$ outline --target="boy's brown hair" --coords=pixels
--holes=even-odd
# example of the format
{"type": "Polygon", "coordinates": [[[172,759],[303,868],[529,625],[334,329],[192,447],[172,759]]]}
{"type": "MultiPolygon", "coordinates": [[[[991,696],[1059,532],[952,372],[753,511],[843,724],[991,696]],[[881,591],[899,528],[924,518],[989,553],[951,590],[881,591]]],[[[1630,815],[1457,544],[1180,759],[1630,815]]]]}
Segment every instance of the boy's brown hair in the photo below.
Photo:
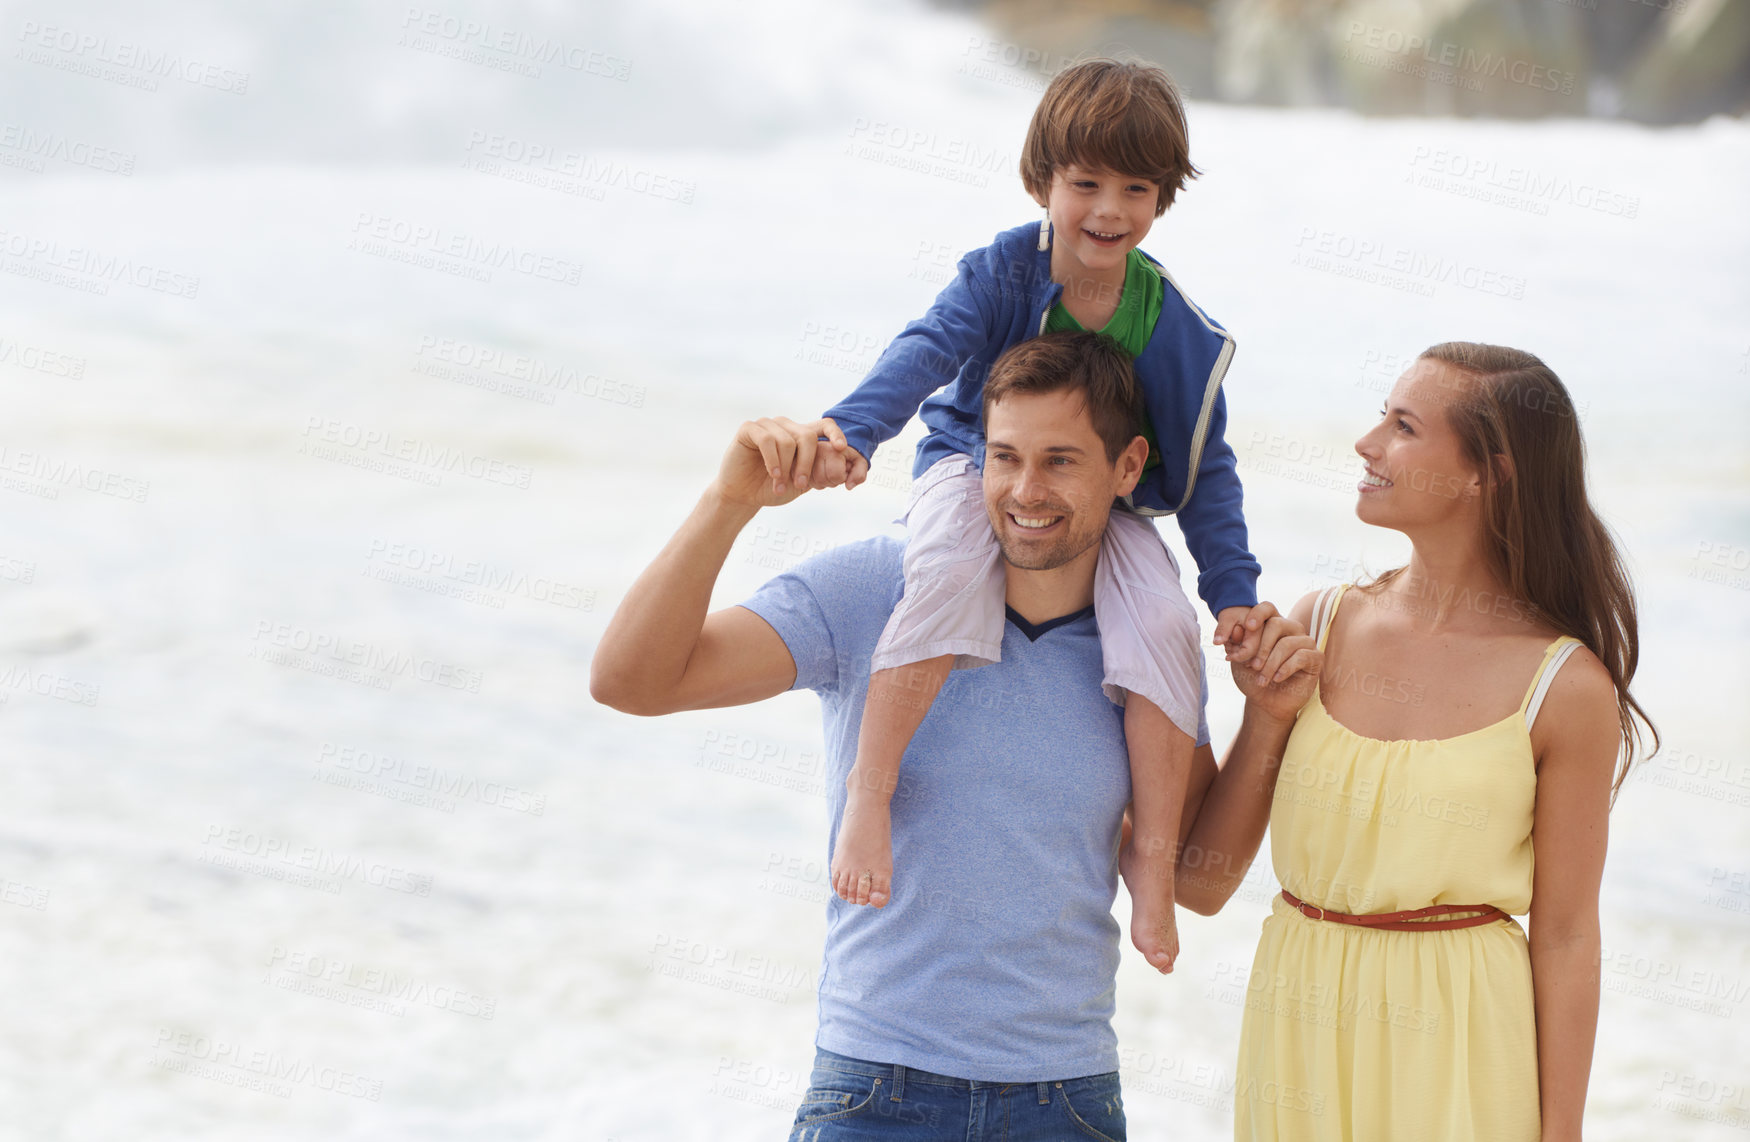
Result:
{"type": "Polygon", "coordinates": [[[1130,358],[1112,337],[1088,331],[1065,330],[1043,334],[1012,346],[995,361],[982,390],[981,422],[987,422],[990,408],[1010,396],[1081,390],[1092,426],[1103,443],[1109,463],[1114,463],[1137,435],[1143,409],[1130,358]]]}
{"type": "Polygon", "coordinates": [[[1182,184],[1200,174],[1189,159],[1188,131],[1181,95],[1167,72],[1152,65],[1099,58],[1070,65],[1051,80],[1032,118],[1020,158],[1020,172],[1024,186],[1036,201],[1046,201],[1054,170],[1072,164],[1091,170],[1106,170],[1159,183],[1156,218],[1172,204],[1182,184]]]}

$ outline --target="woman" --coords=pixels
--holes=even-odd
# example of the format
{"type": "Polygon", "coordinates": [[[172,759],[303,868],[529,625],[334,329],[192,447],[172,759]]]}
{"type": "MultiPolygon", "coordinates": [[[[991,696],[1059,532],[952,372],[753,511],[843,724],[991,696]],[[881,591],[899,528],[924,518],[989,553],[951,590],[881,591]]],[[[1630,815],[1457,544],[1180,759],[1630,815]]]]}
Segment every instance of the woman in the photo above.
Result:
{"type": "Polygon", "coordinates": [[[1658,736],[1628,689],[1639,657],[1635,602],[1614,543],[1586,499],[1581,441],[1568,392],[1537,357],[1498,346],[1451,342],[1428,349],[1395,384],[1379,422],[1355,445],[1366,466],[1356,510],[1362,521],[1403,532],[1413,544],[1410,562],[1371,581],[1303,597],[1288,619],[1268,618],[1268,657],[1234,669],[1248,702],[1240,735],[1191,832],[1187,849],[1204,865],[1238,870],[1220,880],[1230,892],[1270,821],[1274,869],[1283,889],[1264,925],[1247,994],[1236,1082],[1236,1139],[1578,1140],[1599,1006],[1599,894],[1610,805],[1641,739],[1636,717],[1658,736]],[[1530,913],[1530,941],[1508,914],[1530,913]]]}

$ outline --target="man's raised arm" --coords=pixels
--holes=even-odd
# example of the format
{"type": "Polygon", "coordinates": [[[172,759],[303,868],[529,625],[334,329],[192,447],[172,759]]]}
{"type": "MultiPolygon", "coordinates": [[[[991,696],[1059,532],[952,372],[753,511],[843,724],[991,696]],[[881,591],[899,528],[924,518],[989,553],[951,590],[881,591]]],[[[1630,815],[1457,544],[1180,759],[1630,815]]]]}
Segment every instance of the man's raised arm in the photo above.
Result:
{"type": "Polygon", "coordinates": [[[754,702],[786,691],[795,680],[795,663],[785,643],[763,619],[739,606],[707,613],[714,583],[739,533],[761,508],[789,503],[809,488],[809,473],[834,472],[841,483],[843,465],[826,462],[834,451],[843,454],[845,439],[830,419],[802,424],[781,417],[743,423],[725,455],[718,474],[680,529],[627,593],[602,636],[591,664],[590,692],[593,700],[627,713],[645,716],[754,702]]]}

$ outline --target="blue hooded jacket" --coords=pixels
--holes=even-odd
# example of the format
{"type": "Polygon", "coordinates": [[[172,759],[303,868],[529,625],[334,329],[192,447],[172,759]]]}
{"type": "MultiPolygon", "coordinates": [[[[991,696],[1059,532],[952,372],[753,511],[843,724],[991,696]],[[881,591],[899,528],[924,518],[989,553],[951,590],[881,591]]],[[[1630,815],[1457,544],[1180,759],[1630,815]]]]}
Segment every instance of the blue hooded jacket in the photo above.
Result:
{"type": "MultiPolygon", "coordinates": [[[[930,429],[916,451],[914,478],[945,457],[963,452],[983,467],[982,390],[992,364],[1007,348],[1040,333],[1063,288],[1050,278],[1050,252],[1037,250],[1038,223],[1031,223],[1000,233],[990,246],[970,252],[959,261],[956,279],[945,287],[925,315],[905,327],[850,396],[823,414],[837,422],[851,446],[872,462],[875,447],[897,435],[915,412],[930,429]]],[[[1198,592],[1214,614],[1229,606],[1255,606],[1259,563],[1249,551],[1235,454],[1225,440],[1226,410],[1220,387],[1236,347],[1230,335],[1188,299],[1153,258],[1165,284],[1162,309],[1149,342],[1133,365],[1162,458],[1124,502],[1141,515],[1177,514],[1187,547],[1199,567],[1198,592]]]]}

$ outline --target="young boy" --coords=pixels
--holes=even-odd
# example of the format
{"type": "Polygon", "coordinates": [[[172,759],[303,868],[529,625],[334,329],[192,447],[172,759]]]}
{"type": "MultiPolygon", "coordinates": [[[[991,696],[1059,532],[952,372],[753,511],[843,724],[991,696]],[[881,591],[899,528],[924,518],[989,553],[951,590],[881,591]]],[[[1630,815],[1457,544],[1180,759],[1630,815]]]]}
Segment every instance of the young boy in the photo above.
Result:
{"type": "MultiPolygon", "coordinates": [[[[931,430],[917,450],[904,565],[906,590],[879,643],[831,872],[835,892],[851,903],[884,906],[891,894],[890,804],[903,754],[951,669],[998,661],[1004,621],[1002,559],[978,487],[986,456],[979,397],[992,360],[1016,342],[1057,329],[1091,329],[1112,337],[1132,356],[1147,415],[1137,427],[1151,447],[1141,483],[1112,516],[1102,543],[1095,599],[1109,697],[1123,708],[1133,787],[1133,835],[1124,874],[1133,897],[1132,940],[1153,967],[1169,972],[1178,950],[1172,887],[1181,807],[1202,704],[1196,617],[1178,583],[1178,568],[1146,516],[1175,513],[1200,571],[1199,592],[1218,620],[1214,643],[1228,645],[1229,660],[1248,660],[1259,636],[1246,628],[1260,566],[1248,550],[1234,455],[1223,438],[1227,413],[1219,390],[1235,345],[1137,245],[1186,180],[1194,177],[1181,98],[1165,71],[1143,65],[1091,59],[1054,77],[1031,121],[1021,160],[1022,182],[1047,213],[1044,221],[1002,233],[991,246],[969,253],[926,315],[903,330],[852,394],[826,413],[849,447],[838,455],[848,487],[863,480],[872,451],[918,413],[931,430]]],[[[1009,519],[1046,549],[1061,523],[1047,498],[1009,519]]]]}

